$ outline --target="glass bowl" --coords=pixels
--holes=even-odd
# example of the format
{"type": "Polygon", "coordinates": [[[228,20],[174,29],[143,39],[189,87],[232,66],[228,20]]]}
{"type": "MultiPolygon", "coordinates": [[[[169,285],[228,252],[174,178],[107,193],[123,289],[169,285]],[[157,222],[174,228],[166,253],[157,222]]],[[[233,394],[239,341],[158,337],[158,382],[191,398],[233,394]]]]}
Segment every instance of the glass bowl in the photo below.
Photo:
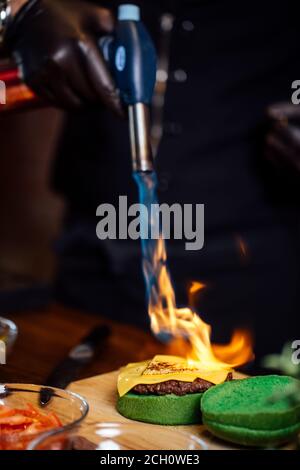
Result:
{"type": "Polygon", "coordinates": [[[83,424],[79,427],[74,428],[70,431],[62,430],[50,431],[34,440],[28,446],[28,450],[136,450],[157,450],[158,435],[159,437],[159,446],[161,450],[207,450],[207,446],[204,441],[192,433],[184,431],[172,426],[160,426],[135,422],[137,423],[113,423],[83,424]]]}
{"type": "Polygon", "coordinates": [[[46,388],[40,385],[22,384],[1,384],[0,389],[0,450],[21,450],[26,449],[30,441],[48,432],[50,427],[52,432],[59,429],[65,431],[79,424],[86,416],[89,408],[87,403],[81,396],[71,392],[55,388],[47,389],[51,394],[46,404],[41,404],[41,394],[46,388]],[[9,425],[9,432],[6,430],[9,425]],[[27,415],[29,417],[26,422],[27,415]]]}
{"type": "MultiPolygon", "coordinates": [[[[6,348],[5,355],[9,354],[16,339],[18,334],[18,329],[14,322],[5,318],[0,316],[0,341],[4,341],[6,348]]],[[[3,363],[5,361],[0,361],[0,363],[2,362],[3,363]]]]}

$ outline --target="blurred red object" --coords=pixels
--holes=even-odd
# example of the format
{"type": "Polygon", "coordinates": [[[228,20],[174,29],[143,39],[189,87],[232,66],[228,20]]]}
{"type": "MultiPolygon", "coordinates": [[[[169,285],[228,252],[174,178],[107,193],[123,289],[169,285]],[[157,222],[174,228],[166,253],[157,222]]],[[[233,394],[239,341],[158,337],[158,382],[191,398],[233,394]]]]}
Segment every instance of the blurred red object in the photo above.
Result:
{"type": "Polygon", "coordinates": [[[26,86],[22,80],[20,71],[15,64],[15,63],[8,59],[0,60],[0,82],[2,81],[5,86],[4,90],[5,96],[5,103],[0,104],[0,113],[13,111],[20,109],[26,109],[41,106],[42,104],[41,100],[26,86]]]}

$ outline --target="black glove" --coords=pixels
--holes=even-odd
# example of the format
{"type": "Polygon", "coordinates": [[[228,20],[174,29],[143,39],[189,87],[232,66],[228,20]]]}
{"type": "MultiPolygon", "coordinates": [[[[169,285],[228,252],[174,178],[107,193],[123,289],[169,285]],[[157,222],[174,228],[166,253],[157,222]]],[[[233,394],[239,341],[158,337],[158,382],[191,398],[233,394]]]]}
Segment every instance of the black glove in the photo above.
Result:
{"type": "Polygon", "coordinates": [[[99,37],[104,34],[111,33],[114,27],[114,19],[110,11],[85,1],[77,0],[29,0],[18,12],[7,28],[4,40],[5,45],[14,55],[23,72],[25,82],[40,96],[58,106],[72,108],[94,103],[102,102],[118,113],[123,114],[118,94],[113,80],[98,46],[99,37]]]}
{"type": "Polygon", "coordinates": [[[287,103],[282,103],[271,106],[267,111],[270,122],[270,130],[267,139],[267,158],[281,168],[285,168],[300,176],[300,107],[287,103]]]}

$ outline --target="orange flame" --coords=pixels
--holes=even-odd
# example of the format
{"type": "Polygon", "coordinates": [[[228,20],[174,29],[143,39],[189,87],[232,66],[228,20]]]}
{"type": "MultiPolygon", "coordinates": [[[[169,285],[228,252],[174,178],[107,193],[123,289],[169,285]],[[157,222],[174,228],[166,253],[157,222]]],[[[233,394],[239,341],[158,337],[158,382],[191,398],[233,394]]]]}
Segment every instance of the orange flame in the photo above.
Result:
{"type": "Polygon", "coordinates": [[[157,246],[154,257],[154,271],[156,274],[156,282],[150,294],[149,311],[152,331],[156,334],[168,333],[173,339],[170,350],[181,348],[181,356],[183,352],[192,363],[196,362],[199,369],[211,371],[229,369],[248,362],[253,356],[251,344],[251,337],[247,332],[239,330],[234,333],[229,344],[225,345],[212,345],[210,340],[211,332],[211,327],[202,320],[198,314],[194,311],[193,299],[195,295],[205,288],[204,284],[197,282],[192,282],[189,292],[189,298],[190,304],[193,308],[177,308],[176,304],[174,291],[166,263],[166,253],[164,241],[161,239],[157,241],[157,246]]]}

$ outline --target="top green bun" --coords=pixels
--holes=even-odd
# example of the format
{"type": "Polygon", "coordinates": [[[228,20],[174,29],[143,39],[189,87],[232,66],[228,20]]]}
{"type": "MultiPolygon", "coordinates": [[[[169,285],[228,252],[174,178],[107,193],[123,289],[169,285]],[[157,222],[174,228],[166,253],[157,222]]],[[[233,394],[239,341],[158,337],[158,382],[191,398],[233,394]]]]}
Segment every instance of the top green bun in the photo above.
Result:
{"type": "Polygon", "coordinates": [[[278,397],[294,384],[300,382],[291,377],[270,375],[226,382],[211,388],[202,397],[201,406],[203,422],[214,435],[235,443],[246,445],[262,446],[278,444],[287,441],[300,431],[300,404],[294,406],[285,398],[278,397]]]}

